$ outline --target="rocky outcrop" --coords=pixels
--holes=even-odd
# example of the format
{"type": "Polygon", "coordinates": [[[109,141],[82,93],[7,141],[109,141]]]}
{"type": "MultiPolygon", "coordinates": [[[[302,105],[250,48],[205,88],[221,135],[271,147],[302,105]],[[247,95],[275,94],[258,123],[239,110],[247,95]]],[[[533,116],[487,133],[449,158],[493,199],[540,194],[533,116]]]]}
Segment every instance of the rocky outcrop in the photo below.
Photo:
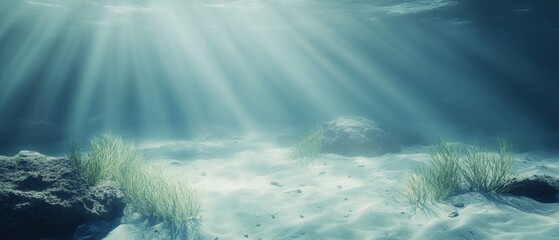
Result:
{"type": "Polygon", "coordinates": [[[535,175],[530,177],[524,178],[517,178],[510,180],[507,185],[505,193],[512,195],[519,196],[523,196],[531,198],[539,202],[546,203],[555,203],[559,202],[559,179],[550,176],[542,175],[535,175]]]}
{"type": "Polygon", "coordinates": [[[89,188],[84,181],[80,178],[74,165],[68,159],[50,157],[34,152],[22,151],[13,157],[0,156],[0,236],[10,239],[35,239],[45,237],[66,237],[71,235],[78,225],[91,221],[110,219],[122,216],[122,211],[125,205],[123,201],[123,195],[112,182],[104,182],[89,188]]]}
{"type": "Polygon", "coordinates": [[[339,117],[331,121],[324,123],[321,127],[323,132],[324,140],[324,144],[322,150],[323,153],[333,153],[348,156],[377,156],[389,153],[395,153],[400,151],[400,147],[395,141],[391,134],[379,127],[377,123],[368,119],[360,117],[339,117]]]}

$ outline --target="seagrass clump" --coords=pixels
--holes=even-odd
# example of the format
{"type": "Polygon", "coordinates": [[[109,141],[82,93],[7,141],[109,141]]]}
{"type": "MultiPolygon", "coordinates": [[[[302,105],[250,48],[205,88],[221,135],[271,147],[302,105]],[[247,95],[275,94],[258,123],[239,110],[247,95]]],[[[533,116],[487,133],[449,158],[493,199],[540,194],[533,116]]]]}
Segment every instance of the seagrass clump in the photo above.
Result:
{"type": "Polygon", "coordinates": [[[80,175],[88,185],[93,186],[104,180],[114,181],[121,189],[128,207],[133,211],[155,220],[162,222],[170,228],[173,239],[196,239],[200,216],[200,204],[195,190],[183,176],[171,176],[164,167],[150,165],[145,162],[141,154],[139,154],[132,142],[127,142],[120,137],[107,133],[91,138],[90,143],[90,150],[87,154],[83,154],[83,148],[75,142],[69,144],[67,150],[67,156],[76,166],[80,175]]]}
{"type": "Polygon", "coordinates": [[[512,178],[512,169],[513,157],[511,153],[511,146],[503,139],[498,139],[498,147],[496,151],[490,151],[475,144],[461,149],[454,145],[441,141],[434,147],[430,155],[430,160],[424,165],[409,172],[403,181],[404,189],[403,194],[413,206],[419,207],[434,202],[443,200],[454,193],[463,186],[472,191],[478,191],[494,193],[500,193],[506,191],[507,182],[512,178]]]}

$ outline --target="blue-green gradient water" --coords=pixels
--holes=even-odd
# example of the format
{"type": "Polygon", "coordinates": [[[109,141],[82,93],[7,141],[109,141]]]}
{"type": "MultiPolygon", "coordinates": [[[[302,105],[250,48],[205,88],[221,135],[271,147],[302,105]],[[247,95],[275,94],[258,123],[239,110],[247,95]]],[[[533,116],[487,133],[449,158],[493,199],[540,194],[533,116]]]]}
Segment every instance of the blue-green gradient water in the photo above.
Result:
{"type": "Polygon", "coordinates": [[[342,115],[364,116],[375,120],[405,137],[452,126],[461,129],[464,134],[477,134],[522,136],[527,135],[559,137],[559,52],[559,2],[552,0],[215,0],[1,0],[0,5],[0,113],[4,146],[18,142],[19,123],[30,119],[62,129],[65,138],[86,135],[93,130],[131,131],[139,135],[148,133],[151,126],[161,126],[176,134],[215,125],[259,131],[288,126],[306,126],[342,115]]]}

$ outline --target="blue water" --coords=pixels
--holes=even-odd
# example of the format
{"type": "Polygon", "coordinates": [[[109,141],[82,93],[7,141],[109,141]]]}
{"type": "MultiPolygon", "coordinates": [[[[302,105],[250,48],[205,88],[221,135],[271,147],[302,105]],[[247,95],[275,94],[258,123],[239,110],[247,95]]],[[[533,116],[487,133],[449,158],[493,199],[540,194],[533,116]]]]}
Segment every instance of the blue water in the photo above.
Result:
{"type": "Polygon", "coordinates": [[[343,115],[363,116],[373,119],[400,135],[404,142],[413,143],[414,136],[450,127],[465,135],[505,135],[520,139],[549,139],[551,148],[556,147],[559,136],[559,67],[559,1],[485,0],[276,0],[200,1],[18,0],[2,0],[0,4],[0,106],[2,145],[26,144],[29,139],[17,139],[26,130],[25,121],[39,121],[62,132],[55,140],[78,138],[100,131],[132,132],[137,135],[164,134],[188,136],[193,130],[216,125],[245,130],[264,131],[286,127],[305,127],[343,115]]]}

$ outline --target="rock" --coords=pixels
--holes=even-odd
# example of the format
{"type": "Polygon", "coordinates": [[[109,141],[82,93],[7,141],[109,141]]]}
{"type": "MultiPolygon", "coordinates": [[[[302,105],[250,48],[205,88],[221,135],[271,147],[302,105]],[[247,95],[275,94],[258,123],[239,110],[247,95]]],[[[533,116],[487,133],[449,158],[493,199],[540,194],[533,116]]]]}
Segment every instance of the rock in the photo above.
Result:
{"type": "Polygon", "coordinates": [[[456,212],[453,212],[449,213],[448,217],[450,218],[454,218],[459,216],[459,213],[455,211],[456,212]]]}
{"type": "Polygon", "coordinates": [[[453,204],[455,207],[459,208],[463,208],[464,207],[464,203],[461,202],[457,202],[453,204]]]}
{"type": "Polygon", "coordinates": [[[64,140],[64,133],[59,127],[49,122],[36,119],[19,119],[17,120],[13,120],[0,123],[0,146],[6,147],[9,146],[13,146],[25,144],[38,144],[59,142],[64,140]]]}
{"type": "Polygon", "coordinates": [[[125,206],[123,199],[123,194],[115,183],[111,181],[104,181],[94,186],[89,188],[83,199],[84,205],[95,216],[99,216],[100,219],[109,219],[118,217],[122,216],[123,210],[125,206]]]}
{"type": "Polygon", "coordinates": [[[279,182],[275,181],[271,181],[270,184],[270,185],[278,187],[282,187],[283,185],[282,186],[279,182]]]}
{"type": "Polygon", "coordinates": [[[302,193],[302,190],[300,189],[288,189],[290,190],[286,190],[283,192],[288,193],[302,193]]]}
{"type": "Polygon", "coordinates": [[[80,225],[74,233],[71,239],[76,240],[86,240],[103,239],[108,233],[120,225],[120,218],[116,218],[111,220],[101,220],[89,222],[84,224],[80,225]]]}
{"type": "Polygon", "coordinates": [[[88,187],[84,181],[80,178],[75,167],[70,160],[45,156],[35,152],[22,151],[13,157],[0,156],[0,217],[0,236],[10,239],[34,239],[46,237],[69,238],[77,226],[87,222],[97,220],[106,220],[120,217],[124,208],[123,195],[113,183],[105,182],[93,187],[88,187]]]}
{"type": "Polygon", "coordinates": [[[546,203],[554,203],[559,202],[559,179],[550,176],[542,175],[533,175],[535,176],[524,178],[515,178],[511,180],[507,183],[506,190],[504,193],[517,196],[523,196],[531,198],[539,202],[546,203]]]}
{"type": "Polygon", "coordinates": [[[400,148],[391,135],[391,134],[380,128],[376,122],[362,117],[344,117],[337,118],[332,121],[322,124],[321,128],[323,132],[324,140],[324,144],[322,148],[322,153],[331,153],[348,156],[379,156],[388,153],[395,153],[400,151],[400,148]]]}

